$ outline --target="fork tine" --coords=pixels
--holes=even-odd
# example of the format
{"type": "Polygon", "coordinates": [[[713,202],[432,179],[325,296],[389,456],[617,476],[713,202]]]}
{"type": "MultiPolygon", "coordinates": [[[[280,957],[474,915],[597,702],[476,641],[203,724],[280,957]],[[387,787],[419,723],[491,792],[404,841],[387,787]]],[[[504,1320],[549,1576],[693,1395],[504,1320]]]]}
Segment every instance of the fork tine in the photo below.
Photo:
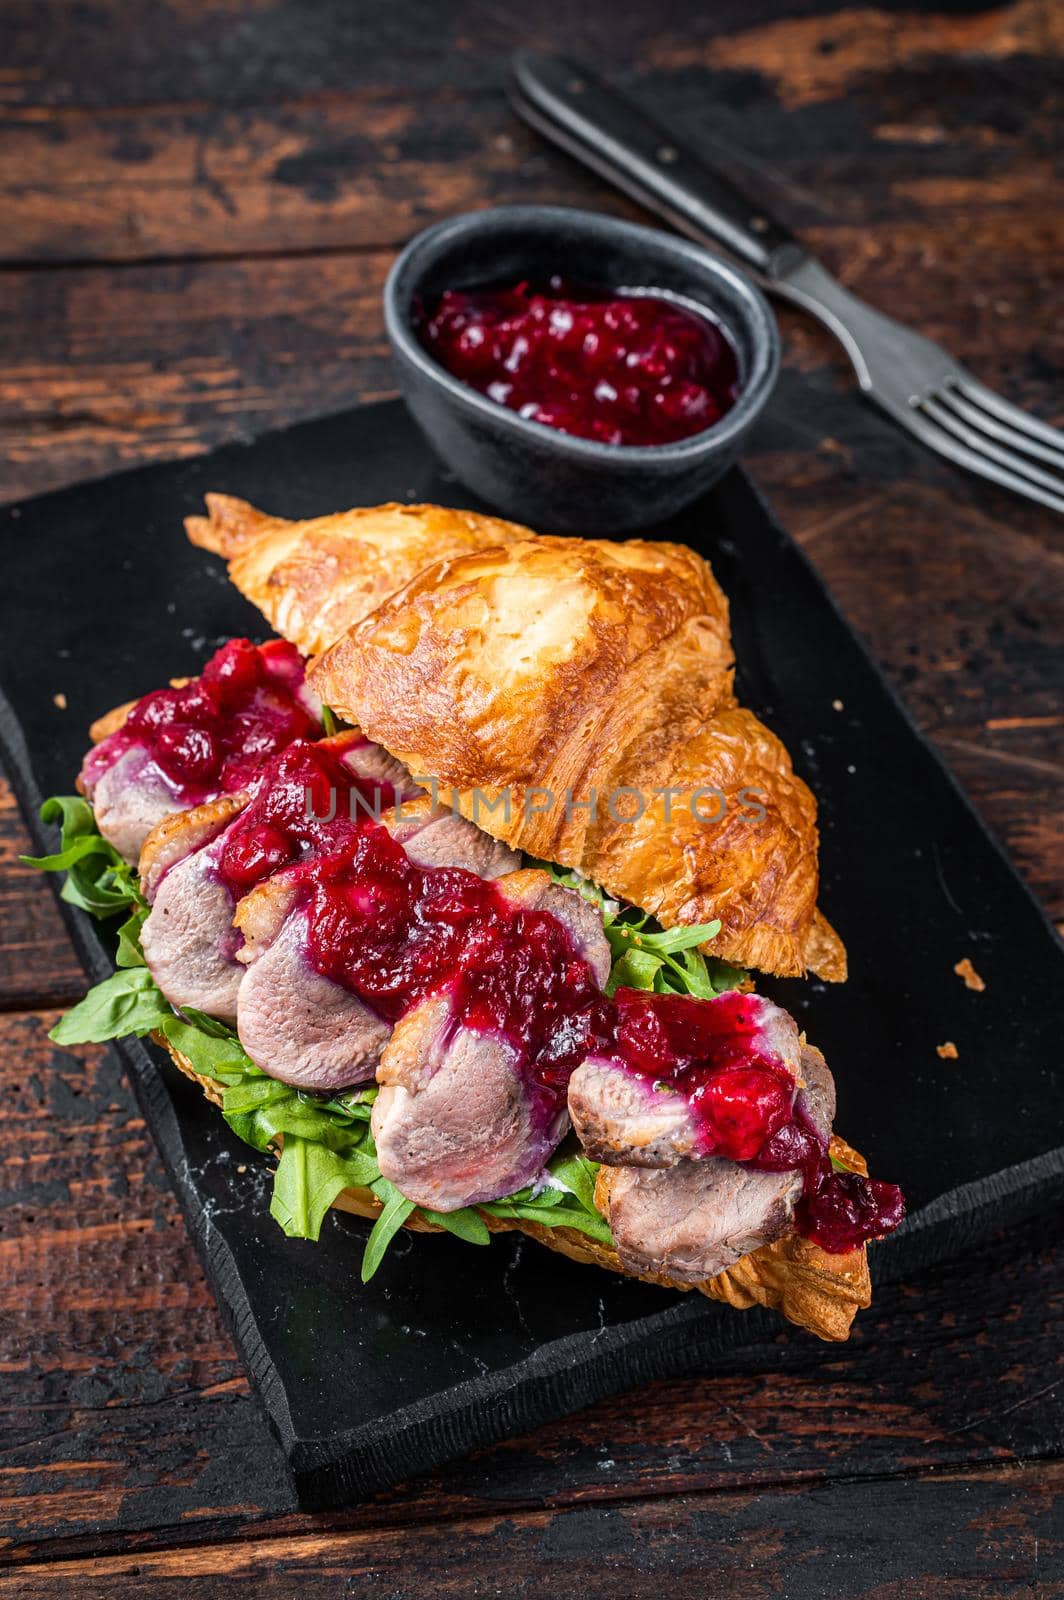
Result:
{"type": "Polygon", "coordinates": [[[1003,399],[961,368],[953,381],[955,385],[967,399],[1022,432],[1032,436],[1059,450],[1064,449],[1064,433],[1003,399]]]}
{"type": "Polygon", "coordinates": [[[990,459],[1016,474],[1053,493],[1064,498],[1064,478],[1045,471],[1017,454],[996,444],[984,435],[973,429],[934,399],[928,398],[923,401],[920,408],[927,416],[958,438],[974,452],[990,459]]]}
{"type": "Polygon", "coordinates": [[[946,387],[932,397],[947,406],[975,428],[1006,445],[1010,445],[1055,467],[1064,472],[1064,435],[1058,448],[1039,442],[1032,436],[997,420],[987,412],[967,402],[954,387],[946,387]]]}
{"type": "Polygon", "coordinates": [[[929,447],[967,469],[1024,496],[1064,514],[1064,492],[1050,493],[1030,480],[1004,468],[980,452],[969,448],[922,412],[911,407],[899,408],[887,406],[887,412],[929,447]]]}

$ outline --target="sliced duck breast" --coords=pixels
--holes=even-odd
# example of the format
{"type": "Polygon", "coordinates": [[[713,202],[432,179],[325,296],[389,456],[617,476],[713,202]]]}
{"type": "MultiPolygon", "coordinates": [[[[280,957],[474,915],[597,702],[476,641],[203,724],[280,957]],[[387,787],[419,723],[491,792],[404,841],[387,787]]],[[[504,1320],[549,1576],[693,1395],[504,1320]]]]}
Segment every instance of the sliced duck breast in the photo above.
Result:
{"type": "Polygon", "coordinates": [[[574,890],[554,882],[548,873],[540,869],[525,869],[510,875],[499,886],[510,905],[529,911],[545,911],[556,919],[568,933],[577,956],[588,965],[596,985],[604,989],[612,967],[612,955],[604,931],[600,912],[574,890]]]}
{"type": "MultiPolygon", "coordinates": [[[[727,1138],[732,1130],[716,1124],[729,1116],[727,1089],[739,1073],[768,1066],[777,1076],[765,1079],[769,1092],[783,1093],[788,1082],[797,1084],[801,1046],[797,1024],[784,1010],[760,996],[728,994],[711,1001],[686,1001],[678,997],[633,995],[631,991],[618,991],[620,1021],[617,1040],[601,1054],[590,1054],[574,1073],[569,1084],[569,1112],[584,1149],[592,1159],[617,1166],[665,1167],[689,1157],[716,1153],[715,1137],[727,1138]],[[676,1058],[675,1028],[658,1024],[676,1013],[681,1024],[689,1016],[699,1028],[711,1014],[721,1017],[720,1027],[705,1030],[705,1043],[689,1046],[707,1051],[705,1060],[676,1058]],[[712,1086],[705,1081],[716,1065],[726,1074],[712,1086]],[[638,1001],[645,1001],[646,1018],[641,1017],[638,1001]]],[[[748,1151],[726,1148],[726,1154],[753,1154],[761,1141],[748,1151]]]]}
{"type": "Polygon", "coordinates": [[[77,785],[93,805],[99,830],[129,862],[136,862],[149,832],[165,816],[244,789],[258,764],[296,739],[320,732],[321,704],[304,681],[303,661],[291,645],[278,639],[259,646],[235,638],[215,653],[197,679],[178,680],[99,720],[92,733],[100,739],[84,758],[77,785]]]}
{"type": "Polygon", "coordinates": [[[495,879],[519,869],[521,857],[518,853],[451,811],[434,805],[427,795],[402,804],[398,811],[381,815],[382,823],[414,862],[424,868],[460,866],[485,879],[495,879]]]}
{"type": "Polygon", "coordinates": [[[565,1131],[564,1104],[551,1119],[541,1115],[522,1075],[520,1049],[499,1034],[474,1031],[457,1023],[449,995],[431,997],[414,1008],[396,1026],[376,1073],[382,1086],[372,1111],[372,1125],[381,1171],[410,1199],[433,1210],[449,1211],[511,1193],[534,1180],[565,1131]]]}
{"type": "Polygon", "coordinates": [[[266,904],[269,895],[276,931],[270,942],[247,945],[239,954],[246,962],[237,991],[236,1024],[242,1045],[256,1065],[272,1077],[308,1091],[331,1091],[371,1081],[391,1029],[355,995],[314,970],[307,958],[308,939],[305,909],[278,915],[281,893],[271,880],[248,898],[257,902],[252,914],[262,929],[269,915],[266,904]]]}
{"type": "MultiPolygon", "coordinates": [[[[309,745],[299,740],[264,763],[254,781],[254,793],[220,798],[192,810],[165,817],[151,832],[140,857],[141,881],[152,909],[142,931],[142,943],[148,967],[172,1005],[190,1006],[228,1022],[235,1020],[237,992],[246,970],[236,959],[243,937],[232,921],[241,890],[225,873],[227,847],[239,818],[245,831],[269,817],[272,787],[288,784],[298,813],[299,837],[292,840],[292,853],[311,851],[317,824],[306,829],[303,777],[317,772],[317,767],[301,772],[303,758],[339,757],[343,771],[376,787],[385,812],[409,781],[399,764],[355,729],[309,745]]],[[[336,828],[331,823],[320,826],[321,838],[335,839],[336,828]]],[[[256,875],[269,875],[268,857],[257,864],[256,875]]],[[[342,831],[353,826],[343,811],[338,825],[342,831]]]]}
{"type": "MultiPolygon", "coordinates": [[[[373,1108],[372,1124],[381,1172],[414,1202],[443,1212],[501,1197],[534,1181],[569,1126],[563,1087],[550,1090],[531,1068],[525,1042],[499,1029],[464,1020],[453,994],[436,994],[413,1007],[397,1024],[376,1073],[382,1088],[373,1108]]],[[[605,985],[612,959],[597,911],[572,891],[554,884],[545,872],[529,870],[500,879],[496,886],[514,908],[549,912],[567,930],[576,956],[589,967],[595,985],[605,985]]]]}
{"type": "Polygon", "coordinates": [[[147,966],[164,994],[176,1007],[191,1007],[231,1024],[235,1020],[237,991],[244,971],[234,958],[241,938],[232,925],[233,899],[217,871],[218,856],[230,823],[247,807],[247,794],[220,798],[188,812],[165,818],[150,834],[141,855],[141,881],[152,908],[142,928],[141,940],[147,966]]]}
{"type": "Polygon", "coordinates": [[[85,759],[78,786],[91,803],[99,831],[126,861],[136,862],[148,835],[159,822],[178,808],[173,792],[155,766],[148,751],[136,745],[118,753],[112,765],[90,766],[94,752],[85,759]]]}
{"type": "MultiPolygon", "coordinates": [[[[237,1031],[250,1058],[270,1075],[308,1090],[331,1090],[371,1080],[391,1028],[366,1003],[341,984],[315,970],[308,957],[309,942],[308,915],[295,874],[281,870],[240,901],[235,920],[245,943],[237,956],[245,971],[237,996],[237,1031]]],[[[400,840],[410,858],[426,866],[460,867],[486,878],[496,877],[514,862],[514,853],[464,820],[434,809],[425,797],[382,813],[381,824],[400,840]]]]}
{"type": "MultiPolygon", "coordinates": [[[[596,1188],[596,1200],[608,1219],[619,1259],[628,1270],[697,1285],[723,1271],[745,1255],[789,1231],[804,1182],[800,1170],[763,1171],[722,1158],[684,1160],[657,1170],[634,1166],[602,1166],[596,1188]]],[[[805,1086],[798,1092],[795,1115],[827,1143],[835,1108],[834,1082],[819,1051],[803,1045],[800,1070],[805,1086]]]]}

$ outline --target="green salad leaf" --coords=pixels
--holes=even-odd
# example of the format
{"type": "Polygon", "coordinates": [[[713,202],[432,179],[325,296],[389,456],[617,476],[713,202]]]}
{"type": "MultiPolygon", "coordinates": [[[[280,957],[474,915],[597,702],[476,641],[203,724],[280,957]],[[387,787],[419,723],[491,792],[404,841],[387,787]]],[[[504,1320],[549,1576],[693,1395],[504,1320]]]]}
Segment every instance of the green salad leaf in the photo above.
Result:
{"type": "Polygon", "coordinates": [[[362,1282],[367,1283],[374,1275],[381,1263],[389,1245],[416,1208],[413,1202],[404,1197],[396,1188],[382,1179],[380,1187],[374,1186],[376,1192],[383,1201],[383,1208],[375,1222],[365,1247],[361,1271],[362,1282]]]}
{"type": "Polygon", "coordinates": [[[44,801],[40,811],[41,821],[60,825],[60,848],[56,853],[40,857],[22,856],[24,863],[45,871],[64,871],[68,874],[61,893],[62,899],[100,918],[109,917],[131,907],[145,904],[135,871],[99,833],[92,809],[81,796],[57,796],[44,801]]]}
{"type": "Polygon", "coordinates": [[[621,906],[594,883],[577,872],[538,860],[532,864],[548,871],[556,883],[574,890],[600,910],[613,961],[606,991],[611,996],[620,986],[661,993],[680,993],[707,1000],[742,984],[746,972],[716,957],[706,956],[696,947],[714,938],[720,931],[720,921],[662,930],[654,919],[635,908],[621,906]]]}
{"type": "Polygon", "coordinates": [[[141,967],[122,969],[96,986],[52,1028],[49,1037],[58,1044],[96,1043],[130,1035],[141,1037],[161,1027],[174,1013],[145,966],[141,967]]]}

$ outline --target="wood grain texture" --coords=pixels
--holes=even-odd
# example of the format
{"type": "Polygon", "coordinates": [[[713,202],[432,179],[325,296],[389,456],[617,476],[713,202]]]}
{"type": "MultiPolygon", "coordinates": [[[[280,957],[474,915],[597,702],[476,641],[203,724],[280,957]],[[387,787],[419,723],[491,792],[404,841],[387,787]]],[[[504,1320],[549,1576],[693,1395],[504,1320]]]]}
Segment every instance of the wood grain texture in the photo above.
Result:
{"type": "Polygon", "coordinates": [[[720,1594],[744,1600],[785,1592],[788,1600],[941,1596],[945,1600],[1018,1600],[1033,1594],[1044,1600],[1064,1594],[1061,1560],[1064,1469],[1057,1463],[1046,1469],[1019,1468],[994,1477],[967,1473],[843,1486],[705,1495],[621,1505],[486,1516],[416,1528],[342,1533],[323,1530],[236,1546],[222,1544],[82,1562],[59,1561],[0,1578],[0,1596],[45,1600],[59,1593],[96,1600],[200,1600],[219,1594],[254,1594],[268,1600],[346,1596],[428,1600],[486,1595],[552,1600],[578,1583],[581,1593],[604,1600],[652,1600],[666,1583],[680,1595],[720,1594]],[[774,1571],[788,1573],[786,1591],[767,1589],[765,1578],[774,1571]]]}
{"type": "Polygon", "coordinates": [[[85,978],[68,940],[49,883],[41,874],[21,863],[18,856],[32,851],[31,841],[9,785],[0,777],[0,1010],[60,1004],[76,999],[84,992],[85,978]]]}
{"type": "MultiPolygon", "coordinates": [[[[207,1289],[128,1089],[106,1052],[52,1047],[42,1009],[69,1002],[82,984],[47,887],[14,859],[27,842],[7,791],[0,794],[0,1079],[12,1130],[0,1167],[1,1596],[210,1596],[223,1593],[410,1596],[608,1594],[844,1595],[948,1599],[1064,1595],[1061,1500],[1064,1249],[1051,1216],[915,1283],[883,1288],[846,1349],[826,1351],[782,1334],[771,1372],[665,1382],[619,1398],[330,1517],[303,1518],[207,1289]]],[[[512,47],[558,48],[557,5],[395,0],[191,0],[7,0],[0,26],[0,495],[14,498],[141,461],[163,459],[392,391],[378,298],[394,249],[418,227],[464,207],[546,199],[640,214],[514,121],[500,87],[512,47]]],[[[762,195],[858,293],[945,343],[990,384],[1059,421],[1061,221],[1051,165],[1059,143],[1061,12],[1048,0],[891,6],[757,0],[597,2],[566,13],[565,49],[594,62],[762,195]]],[[[814,324],[784,310],[785,378],[748,454],[756,477],[1052,915],[1064,919],[1061,538],[1050,516],[925,456],[857,400],[839,350],[814,324]],[[828,423],[810,430],[796,388],[798,374],[820,390],[828,423]]]]}

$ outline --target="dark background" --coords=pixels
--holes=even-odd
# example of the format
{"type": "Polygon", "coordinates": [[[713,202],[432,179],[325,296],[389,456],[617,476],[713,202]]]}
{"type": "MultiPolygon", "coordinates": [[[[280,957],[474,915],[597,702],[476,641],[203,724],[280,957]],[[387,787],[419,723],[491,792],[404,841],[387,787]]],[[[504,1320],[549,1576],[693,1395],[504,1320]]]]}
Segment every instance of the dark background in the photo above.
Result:
{"type": "MultiPolygon", "coordinates": [[[[1051,420],[1059,403],[1061,207],[1052,172],[1059,145],[1060,10],[1038,0],[997,7],[645,4],[355,4],[6,0],[0,15],[0,450],[5,500],[390,392],[378,291],[396,247],[426,222],[476,204],[556,199],[638,214],[512,120],[500,90],[506,53],[521,44],[587,56],[693,140],[707,142],[861,294],[944,342],[983,379],[1051,420]]],[[[112,1059],[100,1051],[57,1052],[44,1034],[82,982],[45,887],[14,863],[24,837],[8,801],[0,866],[0,1063],[10,1124],[0,1188],[3,1405],[1,1595],[207,1595],[240,1583],[257,1595],[453,1595],[655,1594],[961,1596],[1063,1595],[1060,1219],[1049,1217],[917,1282],[883,1289],[843,1350],[783,1335],[763,1375],[672,1381],[617,1399],[338,1516],[295,1516],[280,1460],[222,1330],[152,1149],[112,1059]]],[[[859,404],[828,336],[783,310],[787,367],[746,463],[1053,916],[1064,917],[1060,815],[1061,526],[1045,513],[923,455],[859,404]],[[794,403],[797,371],[824,395],[815,417],[794,403]]],[[[56,604],[77,604],[77,573],[56,573],[56,604]]],[[[100,629],[122,627],[119,597],[100,629]]]]}

